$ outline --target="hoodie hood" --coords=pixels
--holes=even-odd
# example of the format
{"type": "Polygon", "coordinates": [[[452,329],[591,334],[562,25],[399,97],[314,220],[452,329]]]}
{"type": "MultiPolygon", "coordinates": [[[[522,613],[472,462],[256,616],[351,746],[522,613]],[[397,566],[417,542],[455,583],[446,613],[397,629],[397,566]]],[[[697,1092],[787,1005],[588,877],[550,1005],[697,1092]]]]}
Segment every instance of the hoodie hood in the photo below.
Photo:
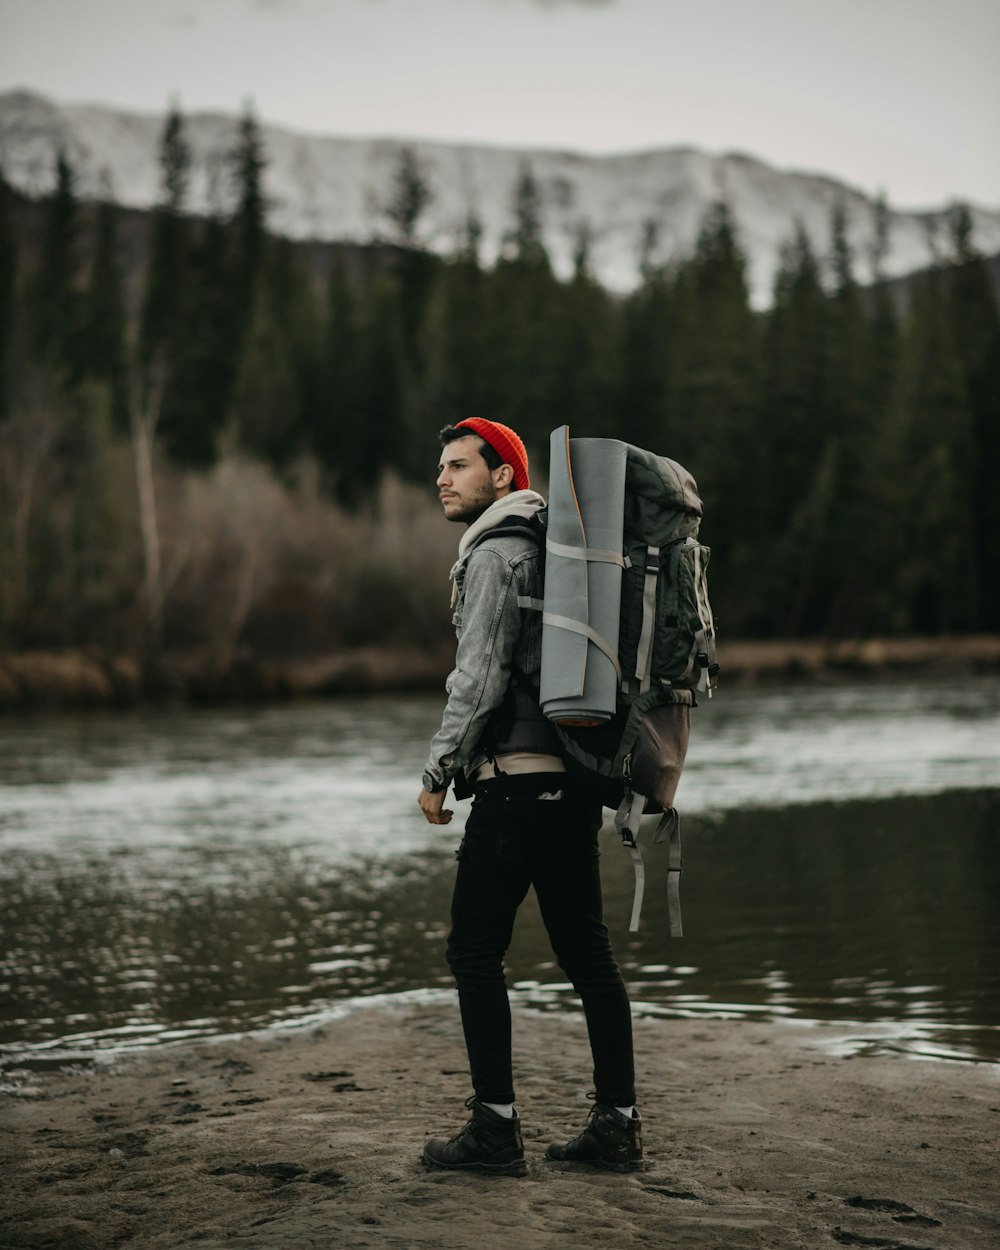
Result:
{"type": "Polygon", "coordinates": [[[462,560],[479,537],[509,517],[529,518],[546,505],[542,496],[533,490],[527,489],[512,492],[491,504],[468,528],[462,536],[459,545],[459,560],[462,560]]]}

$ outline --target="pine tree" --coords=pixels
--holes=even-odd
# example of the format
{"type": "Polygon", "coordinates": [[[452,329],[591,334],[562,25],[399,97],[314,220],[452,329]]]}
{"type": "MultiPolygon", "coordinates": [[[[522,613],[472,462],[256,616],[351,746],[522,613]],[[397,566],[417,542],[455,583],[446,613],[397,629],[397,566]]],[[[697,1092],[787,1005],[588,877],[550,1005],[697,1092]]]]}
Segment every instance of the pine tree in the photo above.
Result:
{"type": "Polygon", "coordinates": [[[997,576],[997,556],[1000,551],[1000,496],[996,483],[996,468],[1000,463],[1000,309],[986,268],[972,241],[972,220],[967,205],[955,205],[950,218],[953,264],[947,279],[948,312],[972,417],[972,435],[974,442],[972,494],[972,540],[975,571],[974,627],[1000,630],[1000,580],[997,576]]]}
{"type": "Polygon", "coordinates": [[[115,424],[121,429],[127,424],[126,408],[127,404],[126,322],[123,287],[118,255],[118,207],[107,198],[99,206],[94,251],[89,284],[85,297],[82,339],[84,373],[107,387],[115,424]]]}
{"type": "Polygon", "coordinates": [[[286,240],[275,240],[268,250],[267,263],[260,280],[259,298],[255,301],[252,321],[245,334],[230,405],[233,423],[242,450],[277,467],[287,465],[299,449],[303,420],[302,408],[303,388],[301,347],[303,333],[303,282],[292,255],[292,245],[286,240]]]}
{"type": "Polygon", "coordinates": [[[418,373],[421,366],[418,339],[435,266],[421,239],[420,220],[434,199],[434,193],[414,148],[404,145],[400,150],[388,200],[383,211],[390,224],[390,241],[400,250],[396,260],[400,289],[402,322],[405,348],[409,363],[418,373]]]}
{"type": "Polygon", "coordinates": [[[869,253],[869,262],[872,281],[877,284],[885,280],[885,261],[890,251],[891,231],[891,215],[888,201],[884,193],[880,192],[875,198],[872,209],[872,240],[869,253]]]}
{"type": "Polygon", "coordinates": [[[284,239],[276,249],[275,279],[278,295],[278,315],[285,319],[288,327],[289,358],[295,384],[295,418],[287,427],[284,440],[279,443],[275,455],[275,463],[283,465],[313,448],[315,432],[326,415],[327,400],[325,291],[313,277],[306,259],[296,245],[284,239]]]}
{"type": "MultiPolygon", "coordinates": [[[[226,314],[223,335],[228,362],[228,373],[223,412],[225,421],[235,427],[235,437],[241,443],[247,438],[252,446],[258,443],[260,431],[253,433],[239,429],[239,413],[234,407],[237,386],[254,327],[260,328],[268,323],[267,313],[259,305],[267,260],[266,204],[263,188],[263,177],[266,166],[263,141],[252,107],[248,102],[239,123],[236,143],[231,155],[236,204],[229,232],[230,258],[226,314]]],[[[270,350],[265,337],[260,346],[266,353],[270,350]]]]}
{"type": "Polygon", "coordinates": [[[264,157],[263,142],[252,109],[247,106],[238,126],[236,140],[228,161],[236,203],[227,221],[217,212],[208,219],[189,248],[189,293],[185,296],[190,312],[185,321],[185,357],[165,415],[164,431],[172,457],[186,464],[209,465],[216,459],[221,431],[229,424],[239,442],[238,415],[233,409],[234,391],[243,363],[250,327],[259,325],[257,303],[260,282],[267,257],[266,204],[263,188],[264,157]]]}
{"type": "Polygon", "coordinates": [[[867,434],[861,434],[861,444],[848,458],[855,476],[852,517],[855,532],[854,555],[829,624],[832,628],[858,635],[887,629],[890,615],[886,601],[887,569],[893,569],[897,555],[895,548],[897,485],[892,479],[901,466],[893,458],[892,410],[898,374],[901,332],[897,312],[884,275],[884,261],[889,245],[889,210],[883,196],[875,204],[874,241],[870,257],[872,277],[875,281],[866,311],[865,348],[867,434]]]}
{"type": "Polygon", "coordinates": [[[765,398],[762,428],[768,466],[766,490],[769,532],[777,536],[789,511],[813,472],[828,432],[823,423],[824,375],[824,350],[828,319],[828,304],[821,284],[819,266],[804,228],[799,224],[792,240],[785,246],[775,284],[773,304],[765,323],[765,398]]]}
{"type": "Polygon", "coordinates": [[[827,576],[819,592],[825,601],[826,627],[836,632],[853,632],[863,612],[868,592],[867,579],[858,555],[866,536],[867,520],[871,505],[866,493],[868,478],[864,459],[878,432],[872,394],[872,364],[866,312],[854,271],[855,258],[848,238],[849,220],[845,203],[837,199],[831,209],[830,265],[832,284],[826,339],[823,424],[837,448],[838,483],[837,530],[831,534],[821,562],[827,576]]]}
{"type": "MultiPolygon", "coordinates": [[[[407,425],[406,370],[398,280],[394,274],[382,272],[372,276],[361,315],[361,348],[359,354],[359,403],[357,412],[347,415],[352,427],[349,445],[352,464],[341,480],[342,495],[355,499],[364,491],[370,496],[383,468],[391,467],[404,474],[424,446],[413,447],[407,425]]],[[[417,438],[425,436],[426,431],[417,431],[417,438]]]]}
{"type": "Polygon", "coordinates": [[[899,327],[895,307],[887,287],[884,264],[890,248],[891,215],[885,195],[880,195],[876,200],[874,208],[873,241],[870,258],[871,272],[874,285],[869,325],[871,374],[870,383],[870,399],[877,422],[883,420],[890,402],[892,380],[895,372],[899,343],[899,327]]]}
{"type": "Polygon", "coordinates": [[[153,217],[138,339],[130,369],[136,373],[131,385],[134,436],[136,413],[157,411],[155,435],[163,438],[172,455],[183,463],[206,463],[213,455],[214,437],[206,427],[202,381],[196,369],[197,352],[201,346],[193,259],[194,232],[185,212],[191,157],[182,116],[176,104],[169,110],[159,144],[160,196],[153,217]]]}
{"type": "Polygon", "coordinates": [[[6,183],[0,174],[0,422],[7,416],[10,406],[12,385],[11,372],[11,358],[13,347],[15,312],[15,291],[17,275],[17,253],[10,208],[10,192],[6,183]]]}
{"type": "Polygon", "coordinates": [[[402,248],[415,249],[421,246],[419,235],[419,221],[434,199],[433,191],[422,167],[416,152],[412,147],[404,146],[400,150],[389,199],[384,211],[392,227],[391,240],[402,248]]]}
{"type": "MultiPolygon", "coordinates": [[[[236,388],[253,327],[267,323],[266,313],[258,307],[267,261],[268,242],[263,177],[266,165],[262,135],[251,105],[247,102],[238,126],[236,142],[230,156],[236,202],[227,233],[227,269],[221,313],[217,326],[219,344],[223,359],[218,375],[222,393],[218,421],[232,426],[236,442],[243,442],[244,432],[239,427],[239,415],[234,406],[236,388]]],[[[261,348],[269,350],[265,341],[261,348]]]]}
{"type": "Polygon", "coordinates": [[[79,375],[80,300],[77,285],[79,266],[79,213],[75,189],[75,176],[65,152],[60,150],[56,158],[56,187],[47,207],[39,264],[30,298],[30,311],[34,354],[63,378],[73,382],[79,375]]]}
{"type": "Polygon", "coordinates": [[[479,266],[478,249],[481,227],[476,217],[470,215],[455,253],[439,271],[433,287],[422,332],[422,353],[426,363],[417,425],[425,434],[417,440],[425,471],[428,448],[433,455],[433,437],[439,427],[478,412],[492,410],[493,398],[488,392],[486,360],[491,348],[486,336],[487,290],[490,279],[479,266]]]}
{"type": "Polygon", "coordinates": [[[189,232],[184,213],[191,159],[182,117],[175,105],[168,114],[160,140],[160,199],[154,211],[142,315],[142,356],[147,365],[156,352],[169,356],[171,367],[178,367],[178,342],[184,322],[186,286],[189,264],[189,232]]]}
{"type": "Polygon", "coordinates": [[[503,251],[487,284],[484,314],[488,355],[484,362],[483,383],[490,410],[476,414],[493,418],[516,428],[531,452],[540,453],[546,447],[553,413],[559,403],[557,354],[550,332],[559,295],[559,284],[554,277],[542,237],[542,194],[528,164],[523,165],[513,196],[514,224],[505,241],[503,251]]]}
{"type": "Polygon", "coordinates": [[[358,304],[342,258],[337,258],[329,274],[322,354],[324,403],[312,430],[312,447],[326,469],[337,493],[346,502],[351,502],[363,461],[367,458],[360,448],[367,422],[362,408],[363,352],[358,304]]]}
{"type": "Polygon", "coordinates": [[[529,164],[525,162],[521,166],[514,194],[514,226],[508,237],[505,255],[525,268],[548,270],[550,266],[548,255],[543,243],[543,204],[541,191],[529,164]]]}
{"type": "Polygon", "coordinates": [[[234,231],[234,302],[244,310],[245,323],[249,323],[257,279],[261,271],[266,243],[266,203],[263,188],[263,178],[266,167],[263,139],[251,106],[247,105],[239,124],[237,141],[232,156],[237,203],[233,219],[234,231]]]}
{"type": "Polygon", "coordinates": [[[617,310],[608,294],[596,281],[590,267],[591,230],[586,222],[578,228],[574,259],[574,275],[568,283],[560,284],[553,301],[555,315],[549,329],[554,341],[555,355],[552,424],[569,423],[575,436],[614,436],[618,427],[615,392],[620,348],[617,310]]]}
{"type": "Polygon", "coordinates": [[[639,243],[640,285],[626,297],[621,308],[621,329],[617,389],[617,427],[624,439],[677,458],[683,453],[668,441],[666,427],[671,389],[671,365],[674,357],[676,322],[671,280],[665,268],[655,260],[659,247],[660,229],[657,222],[650,220],[645,223],[639,243]]]}
{"type": "Polygon", "coordinates": [[[443,408],[437,409],[447,414],[466,413],[481,406],[483,381],[483,362],[490,348],[485,336],[487,278],[481,266],[479,250],[483,230],[479,218],[471,211],[467,216],[459,250],[441,277],[439,287],[448,310],[446,330],[449,359],[450,387],[442,397],[443,408]]]}
{"type": "Polygon", "coordinates": [[[621,332],[617,392],[617,429],[626,440],[676,458],[683,454],[669,436],[667,428],[675,327],[671,286],[665,275],[659,272],[648,272],[639,287],[626,297],[621,310],[621,332]]]}
{"type": "MultiPolygon", "coordinates": [[[[663,437],[672,454],[695,474],[710,522],[709,543],[719,534],[728,537],[712,560],[723,575],[718,580],[729,587],[734,605],[739,603],[743,588],[734,570],[749,566],[759,527],[757,477],[760,462],[755,426],[760,406],[760,337],[758,323],[750,307],[745,275],[745,260],[728,206],[720,201],[710,207],[703,222],[694,256],[681,268],[672,289],[676,320],[671,368],[671,388],[663,437]]],[[[721,609],[736,628],[735,607],[721,609]]]]}
{"type": "Polygon", "coordinates": [[[801,622],[804,605],[801,589],[815,577],[817,532],[824,519],[833,458],[828,450],[829,432],[823,421],[824,352],[829,304],[821,285],[819,267],[802,224],[784,247],[775,282],[773,304],[765,319],[763,349],[764,368],[763,401],[756,432],[759,497],[756,507],[762,540],[773,544],[775,559],[765,565],[746,593],[747,630],[784,634],[801,622]]]}
{"type": "Polygon", "coordinates": [[[848,220],[846,206],[838,199],[831,210],[831,244],[830,265],[833,287],[827,336],[825,395],[827,425],[849,446],[860,446],[865,431],[867,387],[865,349],[865,317],[862,299],[854,273],[854,258],[848,238],[848,220]]]}
{"type": "Polygon", "coordinates": [[[184,323],[183,360],[170,400],[169,416],[163,433],[171,456],[183,465],[208,466],[216,460],[218,436],[227,416],[239,353],[236,321],[242,322],[245,313],[235,311],[229,250],[230,237],[225,223],[216,215],[208,219],[190,245],[189,316],[184,323]]]}
{"type": "MultiPolygon", "coordinates": [[[[974,444],[971,413],[957,345],[953,335],[944,274],[937,270],[925,275],[916,284],[902,339],[896,386],[886,431],[886,451],[878,457],[884,468],[885,520],[895,541],[890,563],[882,571],[883,599],[876,604],[880,616],[894,632],[937,633],[968,629],[974,609],[973,520],[972,489],[974,444]]],[[[871,586],[869,593],[876,597],[879,589],[871,586]]]]}

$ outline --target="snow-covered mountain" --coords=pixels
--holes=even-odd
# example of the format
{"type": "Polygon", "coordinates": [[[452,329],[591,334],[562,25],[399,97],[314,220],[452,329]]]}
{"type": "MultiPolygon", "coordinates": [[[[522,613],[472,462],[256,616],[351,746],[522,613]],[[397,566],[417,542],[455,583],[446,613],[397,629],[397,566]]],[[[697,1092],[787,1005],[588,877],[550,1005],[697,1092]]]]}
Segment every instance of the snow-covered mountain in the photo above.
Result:
{"type": "MultiPolygon", "coordinates": [[[[874,233],[874,206],[870,197],[834,179],[817,174],[782,171],[744,154],[711,155],[692,148],[674,148],[613,156],[410,141],[434,196],[419,222],[425,244],[443,252],[454,247],[471,212],[482,222],[482,258],[493,261],[512,225],[514,188],[524,166],[529,167],[542,193],[544,238],[557,271],[568,275],[581,228],[590,232],[592,270],[608,288],[623,292],[636,285],[641,242],[651,221],[658,228],[658,260],[689,253],[707,204],[724,194],[733,209],[749,264],[749,277],[754,304],[767,305],[782,245],[800,221],[821,256],[828,251],[831,207],[840,200],[846,207],[859,278],[868,278],[874,233]]],[[[122,205],[151,208],[159,194],[158,144],[164,118],[95,106],[63,106],[24,90],[0,94],[0,169],[12,186],[36,196],[53,188],[55,152],[62,146],[77,172],[79,193],[92,198],[110,192],[122,205]]],[[[403,141],[313,136],[263,124],[267,163],[265,178],[271,228],[290,237],[364,242],[388,230],[384,210],[399,162],[403,141]]],[[[236,137],[237,117],[196,113],[184,118],[193,158],[189,208],[198,214],[225,207],[231,192],[228,158],[236,137]]],[[[889,277],[927,266],[937,247],[946,248],[946,207],[933,211],[891,211],[889,249],[882,268],[889,277]]],[[[1000,212],[973,207],[974,242],[985,253],[1000,252],[1000,212]]]]}

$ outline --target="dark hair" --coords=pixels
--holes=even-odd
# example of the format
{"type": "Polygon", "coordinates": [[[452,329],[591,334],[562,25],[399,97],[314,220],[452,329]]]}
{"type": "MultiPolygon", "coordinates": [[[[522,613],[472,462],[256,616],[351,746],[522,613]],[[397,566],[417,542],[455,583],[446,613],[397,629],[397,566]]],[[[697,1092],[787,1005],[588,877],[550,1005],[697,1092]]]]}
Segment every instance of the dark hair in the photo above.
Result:
{"type": "Polygon", "coordinates": [[[458,428],[452,425],[447,425],[439,432],[439,439],[443,447],[456,440],[467,437],[473,437],[478,444],[482,457],[491,471],[498,469],[504,462],[498,453],[490,444],[471,428],[458,428]]]}

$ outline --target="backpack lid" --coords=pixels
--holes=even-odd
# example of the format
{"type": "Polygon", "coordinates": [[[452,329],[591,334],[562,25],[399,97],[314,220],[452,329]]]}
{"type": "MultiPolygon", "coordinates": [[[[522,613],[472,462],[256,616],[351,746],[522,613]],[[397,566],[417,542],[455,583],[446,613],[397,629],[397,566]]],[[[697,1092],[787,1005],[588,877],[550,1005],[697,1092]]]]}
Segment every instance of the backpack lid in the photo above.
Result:
{"type": "Polygon", "coordinates": [[[636,536],[649,545],[662,546],[676,539],[697,535],[703,508],[696,483],[689,471],[675,461],[631,445],[627,445],[625,500],[625,528],[627,534],[636,536]]]}

